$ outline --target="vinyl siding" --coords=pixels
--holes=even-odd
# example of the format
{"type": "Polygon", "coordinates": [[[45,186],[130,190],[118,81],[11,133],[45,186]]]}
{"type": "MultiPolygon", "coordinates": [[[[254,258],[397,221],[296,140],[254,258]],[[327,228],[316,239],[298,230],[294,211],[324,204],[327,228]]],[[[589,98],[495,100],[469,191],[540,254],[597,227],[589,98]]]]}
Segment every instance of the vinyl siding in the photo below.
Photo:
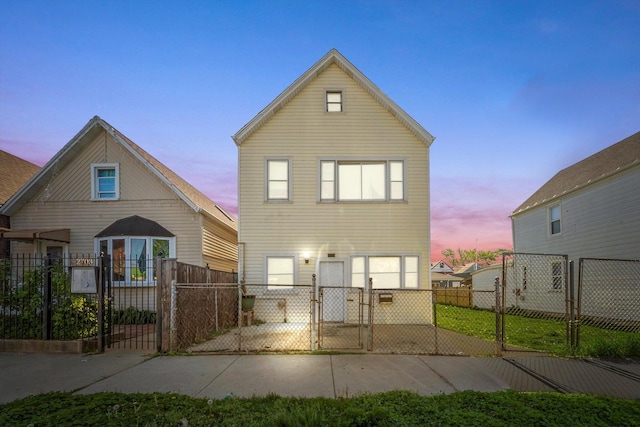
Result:
{"type": "Polygon", "coordinates": [[[210,219],[206,218],[204,222],[205,226],[203,230],[203,255],[204,265],[208,264],[211,269],[232,272],[238,272],[238,258],[237,235],[235,231],[231,231],[210,219]]]}
{"type": "Polygon", "coordinates": [[[429,256],[429,168],[428,147],[421,142],[396,119],[336,66],[332,65],[306,87],[239,147],[239,208],[240,228],[239,241],[244,242],[245,277],[246,283],[261,283],[264,279],[264,254],[288,254],[300,256],[298,283],[309,284],[319,258],[326,258],[329,253],[345,260],[348,274],[348,256],[355,254],[416,254],[421,256],[421,285],[428,288],[429,256]],[[320,158],[342,158],[346,157],[362,159],[405,159],[406,193],[407,203],[318,203],[319,162],[320,158]],[[265,158],[290,158],[292,162],[293,199],[291,203],[269,203],[264,201],[265,158]],[[325,89],[343,89],[344,113],[324,113],[325,89]],[[311,255],[312,261],[305,265],[301,256],[305,251],[311,255]]]}
{"type": "Polygon", "coordinates": [[[636,166],[598,182],[576,192],[570,193],[547,204],[524,212],[512,217],[514,234],[514,251],[519,252],[565,254],[577,262],[580,257],[631,259],[640,259],[640,204],[640,166],[636,166]],[[547,208],[561,202],[561,234],[550,236],[548,228],[547,208]]]}
{"type": "MultiPolygon", "coordinates": [[[[210,234],[221,230],[209,229],[214,223],[205,221],[203,215],[195,212],[150,170],[126,149],[105,132],[101,133],[83,147],[67,165],[54,173],[48,184],[11,218],[12,230],[70,228],[71,234],[70,253],[94,253],[94,236],[116,220],[133,215],[138,215],[157,222],[176,236],[177,257],[182,262],[204,266],[203,245],[203,235],[205,231],[210,234]],[[112,201],[91,201],[91,163],[118,163],[120,175],[120,199],[112,201]]],[[[212,258],[228,259],[230,250],[227,243],[219,243],[208,249],[212,258]]],[[[230,233],[225,231],[229,240],[232,245],[236,243],[230,233]]]]}

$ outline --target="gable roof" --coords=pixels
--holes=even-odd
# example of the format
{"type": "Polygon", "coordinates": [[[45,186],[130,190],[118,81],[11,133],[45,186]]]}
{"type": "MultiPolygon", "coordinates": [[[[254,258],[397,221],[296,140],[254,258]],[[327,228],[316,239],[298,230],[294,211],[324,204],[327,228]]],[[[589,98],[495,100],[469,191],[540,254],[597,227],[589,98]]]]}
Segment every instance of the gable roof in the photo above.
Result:
{"type": "Polygon", "coordinates": [[[332,49],[315,64],[297,79],[277,97],[232,137],[238,147],[264,124],[312,81],[331,65],[335,64],[379,103],[401,123],[417,138],[429,147],[435,138],[386,95],[340,53],[336,49],[332,49]]]}
{"type": "Polygon", "coordinates": [[[91,142],[94,136],[103,130],[112,136],[115,142],[120,144],[164,183],[182,200],[196,212],[206,214],[234,230],[237,230],[237,222],[233,216],[227,213],[214,202],[124,135],[98,116],[94,116],[83,128],[79,133],[75,136],[20,189],[2,208],[3,213],[10,215],[21,207],[40,190],[44,188],[56,171],[70,163],[78,152],[87,144],[91,142]]]}
{"type": "Polygon", "coordinates": [[[640,131],[596,153],[589,157],[562,170],[555,175],[515,210],[511,215],[515,215],[571,192],[580,189],[634,166],[640,165],[640,131]]]}
{"type": "Polygon", "coordinates": [[[0,206],[3,204],[31,178],[40,168],[40,167],[23,159],[4,151],[0,150],[0,206]]]}

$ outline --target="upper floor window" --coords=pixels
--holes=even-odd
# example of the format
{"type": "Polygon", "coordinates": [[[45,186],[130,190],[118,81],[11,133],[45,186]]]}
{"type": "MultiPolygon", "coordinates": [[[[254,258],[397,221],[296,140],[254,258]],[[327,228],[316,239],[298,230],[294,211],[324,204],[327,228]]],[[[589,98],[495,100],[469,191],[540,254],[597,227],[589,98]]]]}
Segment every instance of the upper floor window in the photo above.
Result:
{"type": "Polygon", "coordinates": [[[119,199],[119,166],[116,162],[115,164],[92,164],[92,200],[115,200],[119,199]]]}
{"type": "Polygon", "coordinates": [[[321,160],[320,165],[320,201],[405,201],[405,192],[404,161],[398,160],[359,161],[321,160]]]}
{"type": "Polygon", "coordinates": [[[342,91],[336,90],[332,90],[330,91],[326,91],[326,112],[343,112],[343,95],[342,91]]]}
{"type": "Polygon", "coordinates": [[[549,208],[550,234],[552,235],[561,233],[561,209],[559,204],[553,206],[549,208]]]}
{"type": "Polygon", "coordinates": [[[291,163],[289,159],[268,159],[266,162],[266,201],[291,201],[291,163]]]}

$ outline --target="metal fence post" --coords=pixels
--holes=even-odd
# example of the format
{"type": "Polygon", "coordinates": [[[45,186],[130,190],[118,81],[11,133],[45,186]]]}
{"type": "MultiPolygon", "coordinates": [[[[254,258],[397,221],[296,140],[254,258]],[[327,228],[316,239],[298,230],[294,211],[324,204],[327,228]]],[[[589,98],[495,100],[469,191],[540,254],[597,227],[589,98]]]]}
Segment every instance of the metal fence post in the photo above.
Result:
{"type": "Polygon", "coordinates": [[[569,320],[569,344],[572,351],[575,349],[576,340],[575,337],[575,321],[574,298],[574,261],[569,259],[568,266],[569,269],[568,274],[568,293],[567,304],[569,320]]]}
{"type": "Polygon", "coordinates": [[[244,293],[243,290],[244,284],[237,287],[238,301],[237,311],[238,319],[238,351],[242,351],[242,325],[243,321],[242,302],[242,298],[244,293]]]}
{"type": "Polygon", "coordinates": [[[369,351],[373,351],[373,279],[369,277],[369,296],[368,301],[369,299],[368,310],[368,328],[367,349],[369,351]]]}
{"type": "Polygon", "coordinates": [[[435,354],[439,354],[438,332],[437,313],[437,290],[435,290],[432,294],[432,318],[434,326],[434,336],[435,354]]]}
{"type": "Polygon", "coordinates": [[[162,351],[162,333],[163,313],[162,304],[163,286],[165,286],[163,271],[163,257],[157,256],[154,261],[155,265],[156,279],[156,325],[155,329],[156,339],[156,351],[160,354],[162,351]]]}
{"type": "Polygon", "coordinates": [[[317,350],[317,346],[318,342],[317,340],[316,317],[317,288],[316,287],[317,283],[316,280],[316,276],[315,272],[312,276],[311,302],[311,311],[310,315],[311,319],[311,350],[313,351],[317,350]]]}
{"type": "Polygon", "coordinates": [[[52,338],[52,289],[52,260],[49,253],[46,259],[45,264],[45,268],[43,296],[44,309],[43,312],[43,340],[51,340],[52,338]]]}
{"type": "Polygon", "coordinates": [[[500,279],[496,276],[494,281],[495,303],[495,329],[496,351],[496,356],[501,356],[502,348],[501,324],[500,307],[500,300],[501,302],[500,293],[500,279]]]}
{"type": "Polygon", "coordinates": [[[98,321],[97,328],[97,350],[100,354],[104,352],[105,342],[104,327],[105,317],[104,313],[105,295],[105,288],[104,284],[105,272],[104,253],[101,253],[98,259],[98,271],[97,294],[97,315],[98,321]]]}

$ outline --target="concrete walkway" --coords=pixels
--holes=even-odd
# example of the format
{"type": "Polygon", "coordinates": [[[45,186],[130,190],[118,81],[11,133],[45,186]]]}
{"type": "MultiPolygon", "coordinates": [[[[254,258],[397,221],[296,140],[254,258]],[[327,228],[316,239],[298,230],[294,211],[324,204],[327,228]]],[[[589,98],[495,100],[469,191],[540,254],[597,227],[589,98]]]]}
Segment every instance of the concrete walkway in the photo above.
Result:
{"type": "Polygon", "coordinates": [[[336,398],[401,389],[429,395],[467,390],[489,392],[511,389],[519,391],[548,391],[564,393],[585,393],[640,400],[640,361],[613,361],[566,359],[548,357],[492,358],[437,356],[358,354],[328,355],[232,355],[153,356],[132,352],[108,352],[93,355],[0,353],[0,404],[31,395],[53,391],[64,391],[82,394],[107,391],[130,393],[172,392],[196,397],[222,399],[230,393],[239,397],[263,396],[272,393],[282,396],[336,398]]]}

